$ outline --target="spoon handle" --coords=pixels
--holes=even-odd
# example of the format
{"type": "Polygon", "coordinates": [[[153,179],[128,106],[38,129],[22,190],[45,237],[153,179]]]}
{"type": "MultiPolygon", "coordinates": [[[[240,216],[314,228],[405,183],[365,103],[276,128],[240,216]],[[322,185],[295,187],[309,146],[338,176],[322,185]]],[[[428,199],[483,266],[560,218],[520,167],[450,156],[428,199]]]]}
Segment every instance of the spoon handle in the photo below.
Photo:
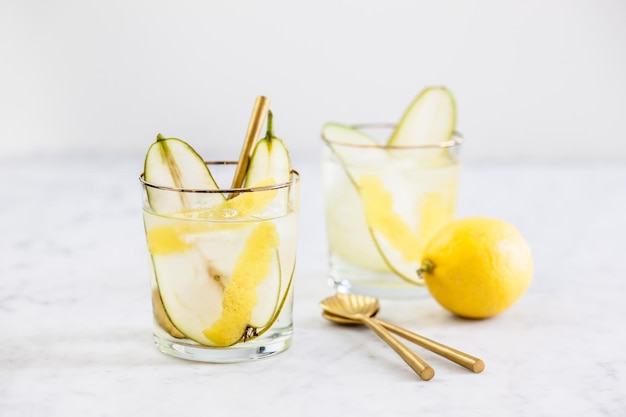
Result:
{"type": "Polygon", "coordinates": [[[418,355],[407,347],[393,336],[380,324],[374,320],[368,317],[363,316],[359,318],[363,323],[369,327],[381,338],[398,353],[403,360],[424,380],[430,380],[434,375],[434,369],[418,355]]]}
{"type": "Polygon", "coordinates": [[[396,325],[379,319],[374,318],[373,321],[392,332],[426,349],[442,356],[473,372],[478,373],[482,372],[485,367],[484,362],[480,359],[435,341],[427,338],[396,325]]]}

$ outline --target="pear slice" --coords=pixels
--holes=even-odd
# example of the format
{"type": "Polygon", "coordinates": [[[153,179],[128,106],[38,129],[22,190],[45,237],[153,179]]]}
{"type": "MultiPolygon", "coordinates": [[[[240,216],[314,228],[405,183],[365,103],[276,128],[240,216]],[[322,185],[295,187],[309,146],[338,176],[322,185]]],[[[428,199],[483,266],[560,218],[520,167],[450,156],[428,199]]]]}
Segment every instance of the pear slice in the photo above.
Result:
{"type": "Polygon", "coordinates": [[[152,291],[152,297],[153,315],[156,321],[160,327],[173,337],[181,339],[185,337],[173,324],[170,320],[165,311],[158,288],[152,291]]]}
{"type": "Polygon", "coordinates": [[[414,146],[438,144],[451,139],[456,123],[456,105],[452,94],[446,87],[428,87],[417,96],[407,109],[389,140],[387,145],[396,146],[414,146]]]}
{"type": "MultiPolygon", "coordinates": [[[[246,174],[244,182],[244,187],[257,187],[267,185],[278,185],[288,183],[292,177],[292,172],[291,159],[287,148],[284,142],[275,136],[273,130],[273,116],[272,111],[268,112],[267,127],[267,132],[265,137],[257,142],[253,151],[246,174]]],[[[274,190],[274,196],[267,206],[265,211],[257,213],[261,218],[268,214],[271,216],[277,213],[286,213],[289,209],[290,200],[289,194],[292,189],[291,187],[285,187],[274,190]]],[[[268,197],[270,193],[265,191],[259,193],[255,192],[250,194],[260,194],[268,197]]]]}
{"type": "MultiPolygon", "coordinates": [[[[182,140],[175,138],[165,138],[159,133],[156,141],[149,147],[144,164],[144,178],[146,182],[159,186],[174,188],[197,189],[219,189],[204,161],[192,147],[182,140]]],[[[209,206],[218,203],[225,198],[219,193],[203,194],[194,195],[179,193],[148,187],[147,191],[149,204],[153,211],[157,213],[172,213],[182,211],[200,205],[209,206]]]]}
{"type": "Polygon", "coordinates": [[[271,111],[268,112],[267,132],[265,137],[257,142],[253,151],[249,164],[244,183],[244,187],[252,187],[271,179],[276,184],[282,184],[288,182],[291,178],[291,160],[287,148],[282,140],[274,136],[273,129],[273,115],[271,111]]]}
{"type": "Polygon", "coordinates": [[[351,175],[351,180],[356,175],[356,169],[367,167],[374,168],[386,164],[389,160],[389,156],[385,150],[377,143],[375,139],[355,128],[337,123],[332,122],[324,125],[322,131],[322,136],[332,151],[341,161],[344,167],[351,175]]]}
{"type": "Polygon", "coordinates": [[[216,345],[211,341],[206,339],[202,334],[202,330],[209,326],[221,316],[221,305],[224,288],[223,278],[219,271],[211,266],[201,254],[193,250],[183,252],[153,256],[153,262],[158,286],[164,310],[174,327],[188,338],[204,345],[216,345]]]}

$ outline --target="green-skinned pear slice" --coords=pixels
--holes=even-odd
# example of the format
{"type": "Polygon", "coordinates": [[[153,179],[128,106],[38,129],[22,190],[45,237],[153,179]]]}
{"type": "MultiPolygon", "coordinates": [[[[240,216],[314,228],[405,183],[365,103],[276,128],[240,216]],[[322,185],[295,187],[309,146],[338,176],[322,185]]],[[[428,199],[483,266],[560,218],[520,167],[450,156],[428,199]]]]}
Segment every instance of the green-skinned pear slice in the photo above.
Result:
{"type": "Polygon", "coordinates": [[[259,141],[255,147],[254,152],[251,158],[249,167],[244,184],[245,187],[252,187],[262,182],[267,179],[273,179],[274,184],[280,184],[288,182],[291,176],[291,164],[289,154],[282,140],[274,137],[275,138],[264,138],[259,141]]]}
{"type": "MultiPolygon", "coordinates": [[[[175,138],[165,138],[159,134],[155,143],[150,146],[145,159],[144,168],[144,178],[146,182],[159,186],[173,188],[198,189],[217,189],[218,187],[204,161],[192,147],[182,140],[175,138]]],[[[210,206],[224,200],[224,198],[220,193],[212,194],[193,195],[162,190],[148,187],[147,192],[150,206],[155,213],[170,213],[183,211],[201,205],[210,206]]]]}
{"type": "MultiPolygon", "coordinates": [[[[291,159],[287,148],[282,140],[274,136],[273,129],[273,116],[272,111],[268,112],[267,132],[265,137],[257,142],[253,151],[246,174],[244,182],[244,187],[257,187],[265,185],[273,185],[284,184],[290,181],[292,177],[291,159]]],[[[284,212],[288,210],[290,188],[286,187],[275,190],[275,195],[267,208],[268,213],[284,212]]]]}
{"type": "Polygon", "coordinates": [[[375,139],[355,128],[337,123],[328,123],[323,126],[322,132],[322,136],[332,151],[341,161],[346,170],[378,167],[388,162],[389,157],[385,149],[379,146],[375,139]]]}
{"type": "Polygon", "coordinates": [[[268,112],[267,132],[265,137],[257,142],[251,156],[244,183],[244,187],[253,187],[271,180],[275,184],[282,184],[288,182],[291,178],[291,160],[287,148],[282,140],[274,136],[273,129],[273,116],[272,111],[268,112]]]}
{"type": "Polygon", "coordinates": [[[183,338],[185,337],[172,323],[167,315],[162,302],[158,289],[154,289],[152,292],[152,300],[153,314],[154,318],[160,327],[173,337],[178,338],[183,338]]]}
{"type": "Polygon", "coordinates": [[[407,109],[389,140],[387,145],[398,146],[411,146],[434,145],[447,141],[452,137],[456,123],[456,107],[454,99],[450,91],[444,87],[428,87],[420,93],[407,109]]]}

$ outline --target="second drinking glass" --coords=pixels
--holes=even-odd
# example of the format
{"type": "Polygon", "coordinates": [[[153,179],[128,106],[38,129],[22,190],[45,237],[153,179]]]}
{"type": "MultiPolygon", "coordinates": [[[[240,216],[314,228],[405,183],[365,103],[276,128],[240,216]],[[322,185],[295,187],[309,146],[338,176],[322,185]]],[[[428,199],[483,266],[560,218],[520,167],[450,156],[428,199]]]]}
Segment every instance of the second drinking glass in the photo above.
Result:
{"type": "Polygon", "coordinates": [[[330,135],[331,129],[325,129],[322,138],[325,143],[322,163],[324,199],[330,262],[330,283],[340,291],[357,293],[379,297],[412,297],[427,293],[418,274],[423,250],[430,237],[442,226],[452,220],[455,214],[459,178],[458,149],[463,139],[456,133],[447,142],[418,146],[388,146],[359,143],[344,140],[345,136],[356,135],[378,138],[380,144],[393,133],[394,125],[352,125],[353,132],[341,132],[337,129],[337,135],[330,135]]]}

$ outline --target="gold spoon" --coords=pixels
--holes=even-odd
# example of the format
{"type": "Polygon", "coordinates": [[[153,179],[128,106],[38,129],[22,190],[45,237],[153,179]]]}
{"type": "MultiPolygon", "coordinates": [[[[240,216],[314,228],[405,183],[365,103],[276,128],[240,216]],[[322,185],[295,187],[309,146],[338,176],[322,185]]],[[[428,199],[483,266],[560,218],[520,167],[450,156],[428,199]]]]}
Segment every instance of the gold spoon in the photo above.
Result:
{"type": "MultiPolygon", "coordinates": [[[[485,367],[484,362],[480,359],[417,334],[394,324],[372,317],[373,320],[388,330],[430,351],[442,356],[475,373],[479,373],[483,371],[485,367]]],[[[341,324],[360,324],[360,322],[355,320],[350,319],[344,316],[340,316],[324,311],[322,314],[323,317],[331,321],[341,324]]],[[[376,310],[372,316],[378,312],[376,310]]]]}
{"type": "Polygon", "coordinates": [[[321,301],[320,305],[325,312],[363,323],[369,327],[390,346],[394,349],[407,364],[424,380],[430,380],[434,375],[434,370],[418,355],[407,347],[393,336],[381,325],[371,318],[379,309],[379,305],[378,300],[353,294],[344,294],[338,293],[321,301]],[[373,304],[370,300],[374,300],[373,304]]]}

